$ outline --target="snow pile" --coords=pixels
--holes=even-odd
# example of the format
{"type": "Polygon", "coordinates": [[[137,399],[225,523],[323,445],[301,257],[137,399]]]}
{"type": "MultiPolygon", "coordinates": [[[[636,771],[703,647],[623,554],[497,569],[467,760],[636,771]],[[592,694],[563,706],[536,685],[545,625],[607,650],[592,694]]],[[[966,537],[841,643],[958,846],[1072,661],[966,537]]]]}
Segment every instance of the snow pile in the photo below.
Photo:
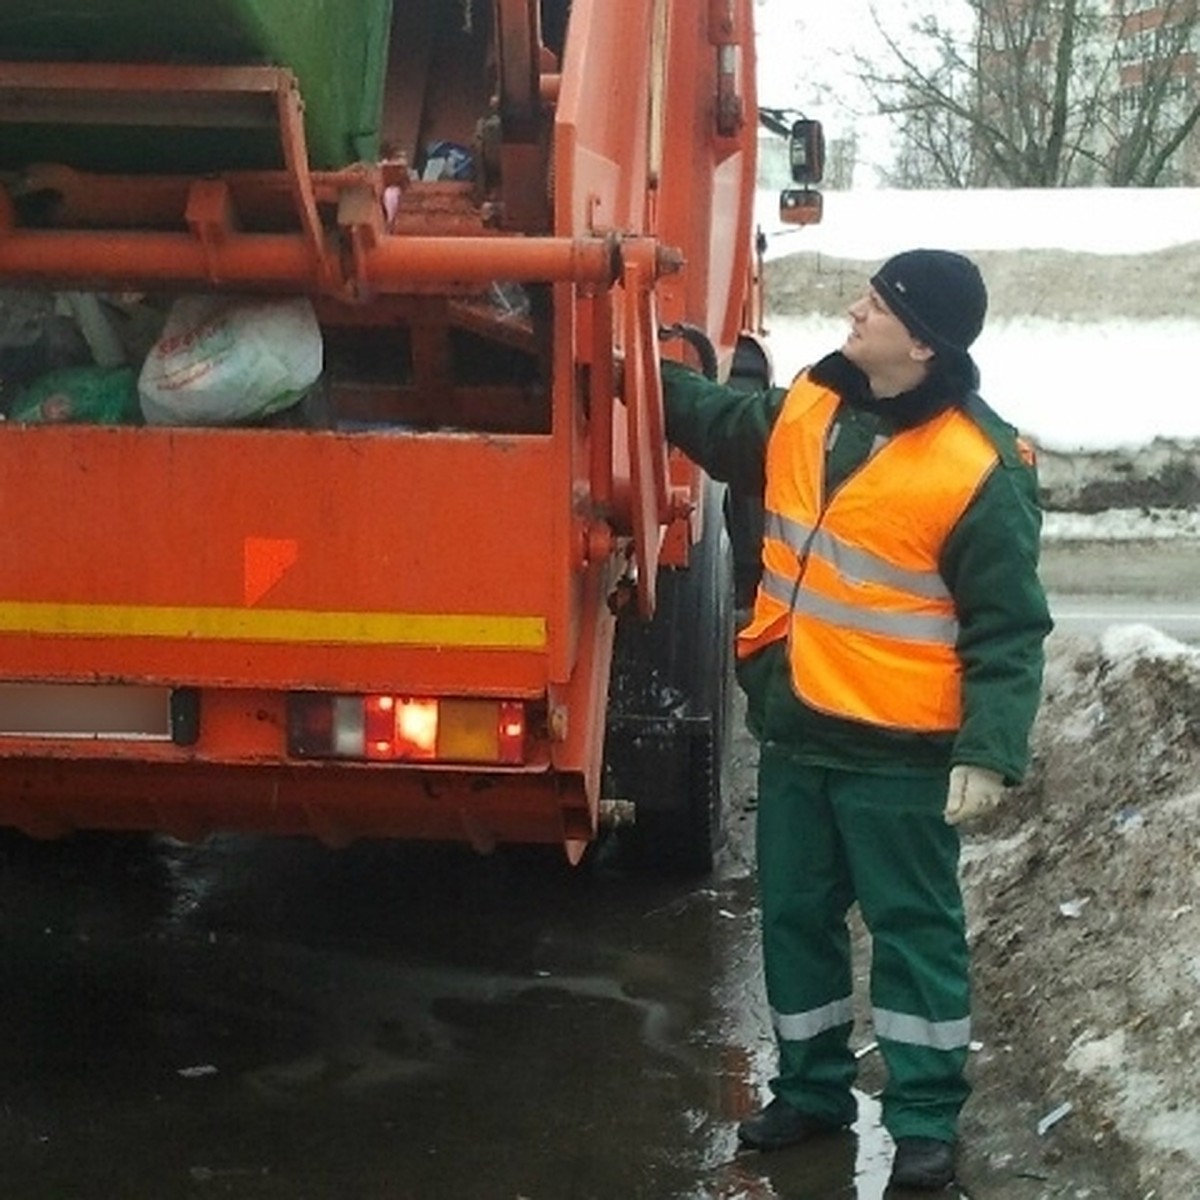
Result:
{"type": "Polygon", "coordinates": [[[1050,640],[1044,704],[1034,733],[1034,771],[989,829],[968,837],[963,869],[984,1038],[1002,1049],[1010,1065],[1051,1104],[1070,1105],[1063,1136],[1131,1160],[1138,1196],[1190,1196],[1200,1175],[1200,1076],[1191,1067],[1200,1053],[1200,900],[1196,890],[1196,864],[1200,859],[1200,652],[1143,625],[1114,626],[1098,640],[1054,635],[1050,640]]]}
{"type": "Polygon", "coordinates": [[[1147,519],[1141,523],[1148,536],[1151,527],[1169,527],[1182,537],[1195,534],[1194,511],[1200,500],[1200,441],[1158,438],[1128,450],[1064,453],[1040,447],[1038,453],[1039,478],[1045,508],[1065,513],[1094,514],[1123,509],[1139,509],[1147,519]]]}
{"type": "Polygon", "coordinates": [[[1200,511],[1193,509],[1123,509],[1117,508],[1096,514],[1050,511],[1045,514],[1042,532],[1042,542],[1089,542],[1099,540],[1121,542],[1174,540],[1182,537],[1200,538],[1200,511]]]}
{"type": "Polygon", "coordinates": [[[871,259],[884,257],[909,246],[928,245],[963,251],[1052,249],[1112,255],[1143,253],[1200,240],[1200,188],[1156,188],[916,190],[868,189],[825,193],[821,223],[801,228],[786,226],[778,219],[778,192],[764,189],[756,195],[756,219],[768,236],[768,258],[805,251],[843,258],[871,259]]]}
{"type": "MultiPolygon", "coordinates": [[[[1187,363],[1200,341],[1200,320],[1099,321],[1010,319],[992,316],[973,353],[981,374],[981,393],[992,406],[1041,448],[1067,452],[1140,447],[1156,438],[1200,442],[1200,406],[1180,378],[1181,364],[1187,363]]],[[[849,325],[846,317],[784,311],[769,318],[768,340],[778,382],[785,383],[805,366],[843,345],[849,325]]],[[[837,306],[841,312],[863,291],[870,263],[844,274],[854,285],[839,295],[837,306]]],[[[778,266],[797,270],[807,257],[786,260],[778,266]]]]}
{"type": "Polygon", "coordinates": [[[882,259],[899,250],[927,244],[968,253],[980,263],[991,299],[988,323],[972,351],[981,369],[983,394],[995,408],[1040,446],[1070,451],[1142,446],[1158,438],[1200,440],[1200,410],[1187,383],[1187,367],[1200,340],[1200,192],[1195,189],[1047,190],[932,192],[865,191],[828,194],[822,224],[786,233],[767,221],[772,194],[760,193],[759,206],[768,235],[766,287],[771,314],[768,331],[778,379],[783,380],[843,342],[847,327],[845,313],[882,259]]]}

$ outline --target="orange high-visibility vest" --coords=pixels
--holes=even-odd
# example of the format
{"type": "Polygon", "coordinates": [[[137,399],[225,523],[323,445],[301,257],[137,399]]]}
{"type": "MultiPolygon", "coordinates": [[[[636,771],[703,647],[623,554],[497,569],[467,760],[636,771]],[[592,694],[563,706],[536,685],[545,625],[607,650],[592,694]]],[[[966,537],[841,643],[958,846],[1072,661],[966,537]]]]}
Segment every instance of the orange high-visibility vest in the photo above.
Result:
{"type": "Polygon", "coordinates": [[[786,636],[794,690],[804,703],[825,713],[890,728],[923,732],[952,731],[961,724],[961,665],[956,650],[958,627],[953,600],[939,572],[940,555],[948,537],[999,458],[993,444],[969,418],[954,406],[919,427],[898,432],[885,442],[827,498],[824,478],[826,451],[839,401],[836,393],[801,376],[790,392],[767,444],[763,571],[751,620],[738,635],[738,657],[746,657],[771,642],[786,636]]]}

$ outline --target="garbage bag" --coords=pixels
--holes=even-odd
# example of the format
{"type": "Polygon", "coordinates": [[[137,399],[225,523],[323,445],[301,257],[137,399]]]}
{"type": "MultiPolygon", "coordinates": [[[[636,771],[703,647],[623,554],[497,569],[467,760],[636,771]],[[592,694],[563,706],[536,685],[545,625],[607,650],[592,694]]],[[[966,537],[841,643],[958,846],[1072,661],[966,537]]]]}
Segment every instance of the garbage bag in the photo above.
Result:
{"type": "Polygon", "coordinates": [[[421,175],[422,181],[471,181],[474,176],[474,160],[469,147],[446,141],[437,141],[426,146],[426,162],[421,175]]]}
{"type": "Polygon", "coordinates": [[[171,307],[162,334],[145,359],[138,383],[142,411],[148,423],[163,425],[212,425],[248,423],[286,408],[298,401],[320,377],[323,364],[322,336],[311,302],[305,298],[259,299],[254,297],[182,296],[171,307]]]}
{"type": "Polygon", "coordinates": [[[10,416],[13,421],[27,423],[141,424],[136,369],[128,367],[78,366],[55,369],[39,376],[20,389],[14,400],[10,416]]]}
{"type": "Polygon", "coordinates": [[[59,312],[54,293],[28,290],[4,289],[0,291],[0,385],[7,408],[11,411],[11,403],[19,389],[49,371],[67,367],[92,365],[93,359],[78,327],[70,316],[59,312]]]}

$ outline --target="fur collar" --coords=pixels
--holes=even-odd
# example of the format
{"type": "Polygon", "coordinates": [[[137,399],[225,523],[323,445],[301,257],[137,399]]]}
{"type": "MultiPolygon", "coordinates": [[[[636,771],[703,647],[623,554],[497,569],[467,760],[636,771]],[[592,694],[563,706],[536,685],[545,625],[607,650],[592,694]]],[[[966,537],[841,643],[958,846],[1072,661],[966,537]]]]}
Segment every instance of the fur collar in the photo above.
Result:
{"type": "Polygon", "coordinates": [[[925,423],[952,405],[962,405],[974,386],[974,364],[968,359],[971,379],[964,378],[965,370],[944,369],[932,372],[916,389],[881,401],[870,394],[866,376],[840,352],[836,351],[817,362],[809,371],[810,377],[816,382],[832,389],[847,403],[878,416],[896,428],[910,428],[925,423]]]}

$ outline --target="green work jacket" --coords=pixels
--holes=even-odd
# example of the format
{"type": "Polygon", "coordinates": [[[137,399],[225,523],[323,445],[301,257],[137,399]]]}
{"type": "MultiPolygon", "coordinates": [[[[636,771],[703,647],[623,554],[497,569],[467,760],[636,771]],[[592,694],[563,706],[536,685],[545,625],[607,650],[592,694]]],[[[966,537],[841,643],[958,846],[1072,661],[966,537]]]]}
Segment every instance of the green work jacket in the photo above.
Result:
{"type": "MultiPolygon", "coordinates": [[[[837,352],[810,368],[813,377],[839,394],[838,434],[826,456],[826,488],[832,491],[864,462],[881,439],[931,417],[958,402],[994,443],[1000,459],[946,541],[938,568],[953,598],[960,629],[956,649],[962,665],[963,719],[957,733],[910,733],[834,717],[805,705],[794,693],[785,644],[777,641],[738,665],[739,680],[747,696],[749,727],[760,740],[784,747],[801,762],[880,774],[944,773],[952,763],[976,765],[998,771],[1010,784],[1021,780],[1027,767],[1029,734],[1038,708],[1044,660],[1043,642],[1052,625],[1037,569],[1041,517],[1035,468],[1019,444],[1014,430],[973,393],[947,397],[931,385],[891,400],[872,400],[861,372],[837,352]]],[[[750,393],[713,383],[679,363],[664,361],[663,374],[667,438],[716,479],[743,493],[762,495],[766,445],[788,391],[778,387],[750,393]]]]}

